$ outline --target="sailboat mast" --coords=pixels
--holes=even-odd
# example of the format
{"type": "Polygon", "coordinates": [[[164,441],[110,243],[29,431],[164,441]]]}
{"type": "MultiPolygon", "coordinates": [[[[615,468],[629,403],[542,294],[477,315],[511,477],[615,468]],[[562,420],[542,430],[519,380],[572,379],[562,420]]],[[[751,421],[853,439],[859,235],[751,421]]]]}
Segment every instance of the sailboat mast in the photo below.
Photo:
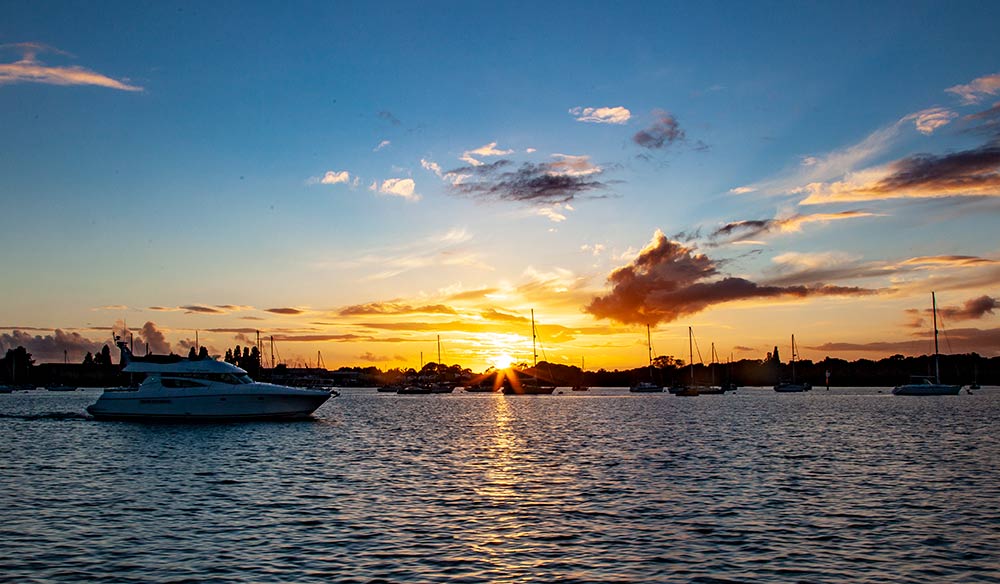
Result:
{"type": "Polygon", "coordinates": [[[647,338],[648,360],[648,365],[650,377],[651,381],[653,378],[652,352],[651,345],[651,339],[650,328],[647,323],[647,338]]]}
{"type": "Polygon", "coordinates": [[[933,321],[934,343],[935,382],[935,383],[940,384],[939,371],[939,360],[938,331],[936,311],[936,299],[935,292],[932,292],[932,303],[933,321]]]}
{"type": "Polygon", "coordinates": [[[714,342],[712,342],[711,347],[711,362],[709,366],[710,370],[711,378],[711,385],[714,386],[715,384],[714,367],[716,360],[716,354],[714,342]]]}
{"type": "Polygon", "coordinates": [[[689,326],[689,355],[690,365],[691,381],[691,385],[694,386],[694,375],[693,352],[693,334],[692,327],[689,326]]]}
{"type": "Polygon", "coordinates": [[[437,335],[437,355],[438,359],[437,360],[439,366],[441,363],[441,350],[440,339],[440,335],[437,335]]]}
{"type": "Polygon", "coordinates": [[[791,339],[791,347],[792,351],[791,358],[791,377],[792,383],[795,383],[795,368],[796,350],[794,334],[792,334],[791,339]]]}
{"type": "Polygon", "coordinates": [[[533,357],[533,367],[537,367],[536,335],[535,330],[534,313],[532,308],[531,310],[531,315],[532,335],[533,357]]]}

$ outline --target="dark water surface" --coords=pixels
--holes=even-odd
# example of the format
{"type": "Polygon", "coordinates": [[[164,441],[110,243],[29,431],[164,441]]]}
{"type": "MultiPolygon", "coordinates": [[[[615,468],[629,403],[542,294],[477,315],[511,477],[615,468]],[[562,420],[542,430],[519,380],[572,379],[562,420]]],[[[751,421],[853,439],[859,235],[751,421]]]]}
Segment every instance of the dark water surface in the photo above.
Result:
{"type": "Polygon", "coordinates": [[[844,389],[796,394],[750,389],[723,396],[631,395],[620,389],[548,396],[452,395],[402,396],[350,389],[318,410],[314,422],[197,425],[151,425],[87,420],[82,413],[100,392],[49,393],[41,391],[0,396],[0,579],[7,581],[221,582],[440,581],[923,582],[1000,582],[1000,389],[948,397],[896,397],[875,389],[844,389]]]}

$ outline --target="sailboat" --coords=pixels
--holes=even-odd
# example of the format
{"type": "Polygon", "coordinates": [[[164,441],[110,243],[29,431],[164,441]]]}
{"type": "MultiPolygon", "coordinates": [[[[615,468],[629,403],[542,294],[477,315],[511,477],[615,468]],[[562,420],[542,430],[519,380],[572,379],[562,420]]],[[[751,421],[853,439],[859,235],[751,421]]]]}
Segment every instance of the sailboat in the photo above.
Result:
{"type": "Polygon", "coordinates": [[[800,383],[796,382],[796,374],[795,363],[797,356],[797,349],[795,341],[794,333],[791,337],[791,357],[790,361],[791,369],[791,381],[777,383],[774,387],[775,392],[789,393],[810,391],[812,388],[811,384],[807,382],[800,383]]]}
{"type": "Polygon", "coordinates": [[[718,356],[716,352],[714,342],[711,344],[711,360],[709,367],[711,378],[710,386],[702,386],[698,388],[701,395],[709,395],[724,394],[727,390],[726,386],[716,385],[715,380],[716,365],[718,361],[718,356]]]}
{"type": "Polygon", "coordinates": [[[649,363],[649,369],[650,379],[637,382],[631,386],[629,391],[635,393],[651,393],[662,392],[663,390],[661,386],[653,381],[653,375],[652,354],[650,328],[647,324],[647,343],[649,363]]]}
{"type": "Polygon", "coordinates": [[[692,327],[689,326],[689,358],[690,380],[690,384],[685,386],[680,386],[670,393],[679,396],[698,396],[704,388],[696,385],[695,380],[693,354],[693,334],[692,327]]]}
{"type": "Polygon", "coordinates": [[[504,379],[502,390],[503,394],[523,394],[534,395],[551,394],[555,389],[555,385],[540,379],[536,376],[537,372],[537,363],[536,334],[533,308],[531,314],[532,341],[533,353],[533,361],[532,376],[521,379],[517,379],[516,374],[511,380],[510,378],[504,379]]]}
{"type": "Polygon", "coordinates": [[[929,377],[916,376],[911,383],[895,387],[891,392],[895,395],[913,395],[917,396],[936,395],[958,395],[963,385],[948,385],[940,383],[938,335],[935,292],[932,292],[932,302],[934,345],[934,374],[933,383],[929,377]]]}
{"type": "Polygon", "coordinates": [[[590,388],[584,383],[585,358],[581,356],[581,369],[580,378],[579,382],[571,387],[572,391],[586,391],[590,388]]]}

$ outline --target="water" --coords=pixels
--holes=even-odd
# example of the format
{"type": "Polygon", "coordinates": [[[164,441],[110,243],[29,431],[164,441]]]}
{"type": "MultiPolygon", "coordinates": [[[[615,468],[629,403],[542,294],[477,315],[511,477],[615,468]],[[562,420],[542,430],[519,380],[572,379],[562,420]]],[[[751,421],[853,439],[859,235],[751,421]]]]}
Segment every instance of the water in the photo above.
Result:
{"type": "Polygon", "coordinates": [[[899,397],[873,389],[841,389],[792,395],[749,389],[723,396],[631,395],[620,389],[548,396],[452,395],[403,396],[350,388],[317,411],[315,422],[194,425],[156,425],[89,421],[82,413],[100,392],[49,393],[42,391],[0,396],[0,581],[227,582],[516,581],[863,582],[1000,582],[1000,446],[997,439],[1000,389],[950,397],[899,397]]]}

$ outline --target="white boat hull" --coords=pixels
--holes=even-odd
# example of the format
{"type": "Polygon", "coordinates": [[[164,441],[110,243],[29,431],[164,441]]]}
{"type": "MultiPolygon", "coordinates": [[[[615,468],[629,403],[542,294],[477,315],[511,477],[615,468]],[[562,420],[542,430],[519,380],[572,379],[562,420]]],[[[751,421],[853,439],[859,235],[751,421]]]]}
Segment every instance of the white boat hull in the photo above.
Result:
{"type": "Polygon", "coordinates": [[[164,421],[169,420],[190,421],[289,419],[308,417],[331,396],[329,391],[287,387],[268,384],[255,383],[247,385],[217,385],[210,390],[186,388],[169,389],[161,387],[124,391],[107,391],[86,411],[98,419],[106,419],[164,421]]]}
{"type": "Polygon", "coordinates": [[[939,395],[959,395],[962,385],[950,385],[926,383],[924,384],[908,384],[895,387],[891,392],[895,395],[928,396],[939,395]]]}

